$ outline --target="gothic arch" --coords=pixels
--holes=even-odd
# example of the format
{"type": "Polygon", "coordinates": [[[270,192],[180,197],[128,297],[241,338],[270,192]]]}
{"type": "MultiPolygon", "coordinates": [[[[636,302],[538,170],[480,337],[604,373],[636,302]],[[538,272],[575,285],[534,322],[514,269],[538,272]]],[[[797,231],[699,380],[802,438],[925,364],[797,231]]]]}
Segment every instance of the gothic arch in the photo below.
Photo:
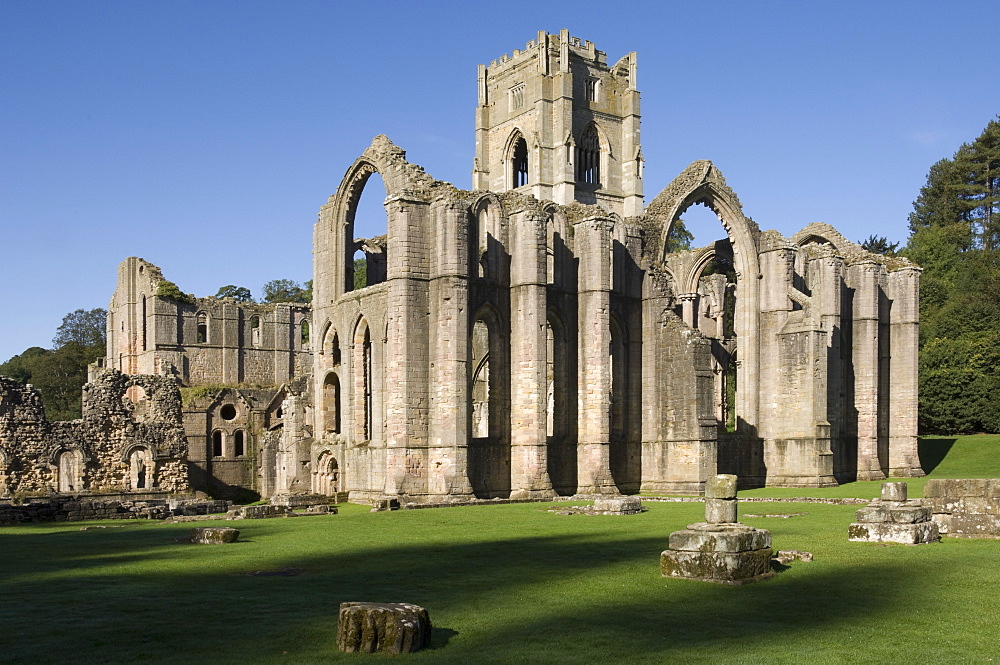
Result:
{"type": "Polygon", "coordinates": [[[477,198],[469,208],[470,219],[469,248],[470,275],[481,277],[497,277],[500,260],[499,254],[506,244],[504,219],[505,211],[499,198],[493,192],[486,192],[477,198]]]}
{"type": "Polygon", "coordinates": [[[532,184],[531,171],[531,161],[530,157],[531,151],[523,131],[516,126],[511,132],[504,147],[502,164],[505,174],[505,189],[509,190],[532,184]]]}
{"type": "Polygon", "coordinates": [[[800,247],[810,243],[829,244],[839,253],[843,255],[852,252],[856,252],[862,249],[859,245],[850,241],[835,229],[827,224],[818,222],[809,224],[791,237],[791,242],[800,247]]]}
{"type": "Polygon", "coordinates": [[[758,251],[759,230],[756,224],[743,214],[741,203],[718,169],[708,160],[699,160],[691,164],[650,203],[644,213],[662,225],[658,259],[663,263],[667,262],[666,239],[673,225],[691,205],[702,203],[714,211],[729,236],[733,251],[733,263],[737,276],[736,294],[737,310],[734,324],[741,366],[737,378],[737,413],[744,422],[753,427],[758,423],[759,394],[751,382],[758,376],[759,358],[760,265],[758,251]]]}

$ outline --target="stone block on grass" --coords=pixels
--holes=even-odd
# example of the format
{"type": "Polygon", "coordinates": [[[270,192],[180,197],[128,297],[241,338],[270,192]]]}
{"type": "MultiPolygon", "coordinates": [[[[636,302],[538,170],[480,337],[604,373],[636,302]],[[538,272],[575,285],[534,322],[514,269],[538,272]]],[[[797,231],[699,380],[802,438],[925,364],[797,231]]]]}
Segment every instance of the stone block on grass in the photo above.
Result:
{"type": "Polygon", "coordinates": [[[238,529],[226,527],[200,527],[191,529],[191,542],[198,544],[224,544],[236,542],[240,532],[238,529]]]}
{"type": "Polygon", "coordinates": [[[609,514],[624,515],[636,514],[642,512],[642,506],[640,498],[635,496],[617,496],[613,497],[600,497],[595,499],[593,506],[595,511],[609,514]]]}
{"type": "Polygon", "coordinates": [[[416,605],[404,603],[342,602],[339,609],[337,643],[339,651],[370,653],[380,652],[397,654],[414,652],[426,647],[430,644],[432,626],[427,609],[416,605]]]}

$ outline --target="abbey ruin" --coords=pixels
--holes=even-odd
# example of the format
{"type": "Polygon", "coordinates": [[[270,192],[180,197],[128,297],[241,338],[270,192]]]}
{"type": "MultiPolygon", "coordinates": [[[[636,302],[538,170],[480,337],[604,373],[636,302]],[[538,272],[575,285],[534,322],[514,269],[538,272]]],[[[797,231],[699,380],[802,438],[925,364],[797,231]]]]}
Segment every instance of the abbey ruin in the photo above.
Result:
{"type": "MultiPolygon", "coordinates": [[[[218,497],[244,490],[263,496],[313,494],[432,503],[498,498],[520,499],[649,491],[698,494],[715,474],[734,474],[747,486],[824,487],[852,480],[923,476],[917,457],[917,357],[919,268],[907,261],[866,252],[826,224],[811,224],[789,238],[758,228],[712,162],[695,161],[645,206],[636,54],[609,64],[604,53],[565,32],[539,35],[523,49],[479,67],[472,190],[433,179],[384,136],[378,136],[349,168],[314,226],[313,305],[257,305],[210,297],[182,301],[156,292],[164,279],[158,267],[135,257],[122,263],[108,318],[108,355],[94,380],[113,372],[170,377],[181,387],[189,485],[218,497]],[[671,251],[671,228],[693,204],[714,210],[728,236],[699,250],[671,251]],[[362,190],[375,172],[385,184],[386,236],[355,238],[355,217],[362,190]]],[[[63,437],[33,458],[52,469],[31,481],[64,492],[60,454],[77,451],[81,438],[63,437]]],[[[0,429],[4,483],[18,483],[6,470],[17,458],[35,454],[20,446],[16,428],[0,429]]],[[[100,475],[98,458],[81,451],[81,487],[100,475]]],[[[116,472],[125,475],[129,451],[116,443],[116,472]]],[[[4,400],[0,424],[14,418],[4,400]]]]}

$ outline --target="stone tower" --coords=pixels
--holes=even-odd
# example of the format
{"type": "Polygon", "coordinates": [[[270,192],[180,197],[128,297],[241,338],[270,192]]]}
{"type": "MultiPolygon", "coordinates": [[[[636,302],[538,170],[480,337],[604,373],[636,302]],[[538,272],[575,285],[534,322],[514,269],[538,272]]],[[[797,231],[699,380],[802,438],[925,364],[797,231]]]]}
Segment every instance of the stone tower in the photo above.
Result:
{"type": "Polygon", "coordinates": [[[595,49],[593,43],[572,37],[564,29],[557,36],[539,30],[536,40],[527,43],[525,50],[503,55],[488,66],[479,65],[476,125],[476,156],[473,173],[473,190],[501,192],[513,189],[564,205],[575,201],[598,205],[625,217],[642,214],[643,202],[639,93],[636,87],[636,55],[633,51],[609,68],[605,53],[595,49]]]}

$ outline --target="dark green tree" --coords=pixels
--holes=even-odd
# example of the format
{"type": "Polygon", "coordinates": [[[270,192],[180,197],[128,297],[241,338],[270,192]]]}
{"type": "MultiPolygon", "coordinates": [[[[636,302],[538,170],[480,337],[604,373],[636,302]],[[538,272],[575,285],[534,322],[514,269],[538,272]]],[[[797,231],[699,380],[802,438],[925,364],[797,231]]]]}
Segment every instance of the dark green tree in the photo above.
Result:
{"type": "Polygon", "coordinates": [[[267,282],[263,287],[263,302],[268,303],[309,303],[311,299],[311,289],[308,290],[298,283],[292,280],[286,279],[278,279],[267,282]]]}
{"type": "Polygon", "coordinates": [[[231,298],[239,302],[243,302],[250,303],[254,302],[251,291],[248,288],[234,285],[227,285],[220,288],[215,295],[216,298],[231,298]]]}
{"type": "Polygon", "coordinates": [[[884,236],[877,236],[872,234],[865,240],[859,242],[862,248],[869,252],[891,256],[895,256],[899,247],[899,243],[890,243],[888,239],[884,236]]]}
{"type": "Polygon", "coordinates": [[[32,383],[32,367],[35,359],[39,356],[47,354],[52,352],[40,347],[31,347],[20,354],[9,359],[0,365],[0,376],[5,376],[13,379],[23,384],[32,383]]]}
{"type": "Polygon", "coordinates": [[[691,249],[694,236],[687,228],[682,218],[678,219],[671,228],[667,238],[667,252],[676,252],[691,249]]]}
{"type": "Polygon", "coordinates": [[[57,329],[57,333],[53,340],[53,344],[57,349],[73,341],[83,347],[98,347],[103,352],[106,342],[107,311],[102,308],[97,308],[89,310],[79,309],[66,315],[57,329]]]}
{"type": "Polygon", "coordinates": [[[909,219],[911,237],[902,253],[923,267],[921,282],[920,419],[922,431],[942,433],[978,431],[1000,432],[1000,362],[995,351],[1000,329],[1000,122],[993,119],[975,141],[962,145],[951,159],[943,159],[932,166],[909,219]]]}

